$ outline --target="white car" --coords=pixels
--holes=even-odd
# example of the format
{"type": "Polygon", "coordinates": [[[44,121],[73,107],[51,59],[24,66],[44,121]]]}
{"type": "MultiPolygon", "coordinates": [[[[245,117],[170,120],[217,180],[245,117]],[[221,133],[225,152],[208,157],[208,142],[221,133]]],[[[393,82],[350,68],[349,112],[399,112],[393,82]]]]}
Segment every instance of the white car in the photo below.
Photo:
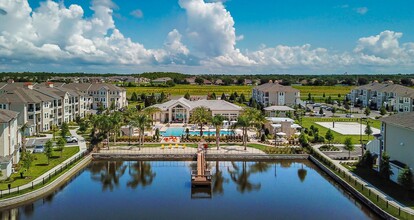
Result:
{"type": "Polygon", "coordinates": [[[76,137],[72,136],[67,136],[66,138],[66,142],[69,143],[73,143],[78,142],[78,139],[76,137]]]}
{"type": "Polygon", "coordinates": [[[44,146],[40,145],[36,146],[35,147],[33,150],[33,153],[43,153],[44,151],[44,146]]]}
{"type": "Polygon", "coordinates": [[[354,118],[354,115],[348,113],[348,114],[345,115],[346,118],[354,118]]]}

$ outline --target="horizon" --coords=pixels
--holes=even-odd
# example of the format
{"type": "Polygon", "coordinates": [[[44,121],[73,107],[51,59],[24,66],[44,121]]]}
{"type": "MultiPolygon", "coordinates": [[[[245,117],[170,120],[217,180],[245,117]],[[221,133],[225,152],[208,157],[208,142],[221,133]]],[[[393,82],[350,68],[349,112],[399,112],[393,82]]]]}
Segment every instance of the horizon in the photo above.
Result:
{"type": "Polygon", "coordinates": [[[26,0],[19,2],[12,0],[0,1],[0,72],[50,72],[67,73],[82,72],[88,74],[137,74],[147,72],[175,72],[194,75],[341,75],[347,72],[351,75],[373,75],[413,74],[414,60],[414,29],[412,25],[414,18],[407,3],[382,1],[381,3],[350,1],[333,2],[322,0],[315,2],[300,1],[294,2],[271,1],[265,0],[253,2],[245,0],[240,1],[212,0],[160,0],[148,2],[125,2],[117,0],[66,1],[26,0]]]}

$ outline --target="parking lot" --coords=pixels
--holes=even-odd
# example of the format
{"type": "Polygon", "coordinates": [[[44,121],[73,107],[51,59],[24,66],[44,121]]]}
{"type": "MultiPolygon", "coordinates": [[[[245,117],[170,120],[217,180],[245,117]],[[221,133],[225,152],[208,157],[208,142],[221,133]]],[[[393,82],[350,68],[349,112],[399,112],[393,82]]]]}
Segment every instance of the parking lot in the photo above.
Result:
{"type": "MultiPolygon", "coordinates": [[[[49,138],[45,137],[47,138],[28,138],[26,141],[25,147],[26,146],[28,148],[34,148],[32,147],[42,145],[44,146],[46,142],[50,139],[52,139],[53,138],[49,138]]],[[[67,146],[75,146],[79,144],[76,142],[74,143],[67,143],[66,147],[67,146]]]]}

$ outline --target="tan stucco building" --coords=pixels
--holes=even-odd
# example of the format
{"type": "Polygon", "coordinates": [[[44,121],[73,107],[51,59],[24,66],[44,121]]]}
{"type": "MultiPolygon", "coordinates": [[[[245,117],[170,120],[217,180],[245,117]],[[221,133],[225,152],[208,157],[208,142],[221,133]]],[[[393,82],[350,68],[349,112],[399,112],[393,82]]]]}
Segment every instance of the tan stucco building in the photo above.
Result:
{"type": "Polygon", "coordinates": [[[257,103],[261,103],[264,106],[272,106],[270,105],[282,106],[286,105],[288,106],[292,106],[299,103],[300,99],[300,91],[290,86],[284,86],[276,82],[268,81],[270,82],[254,87],[252,93],[252,97],[257,103]]]}

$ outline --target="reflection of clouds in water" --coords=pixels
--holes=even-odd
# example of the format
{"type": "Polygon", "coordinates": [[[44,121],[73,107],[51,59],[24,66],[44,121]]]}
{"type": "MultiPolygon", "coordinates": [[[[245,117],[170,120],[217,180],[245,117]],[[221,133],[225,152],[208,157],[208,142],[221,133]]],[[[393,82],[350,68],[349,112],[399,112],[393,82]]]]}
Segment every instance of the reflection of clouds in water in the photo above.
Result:
{"type": "Polygon", "coordinates": [[[3,10],[5,9],[0,8],[0,15],[6,15],[7,13],[7,11],[3,10]]]}

